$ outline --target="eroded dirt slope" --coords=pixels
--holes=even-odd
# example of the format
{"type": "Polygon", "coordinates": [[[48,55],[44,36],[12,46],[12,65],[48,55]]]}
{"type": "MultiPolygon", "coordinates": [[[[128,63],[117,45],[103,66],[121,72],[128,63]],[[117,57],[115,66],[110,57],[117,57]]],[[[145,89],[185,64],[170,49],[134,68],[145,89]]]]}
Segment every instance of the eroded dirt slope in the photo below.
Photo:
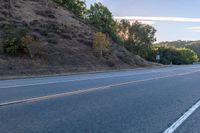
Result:
{"type": "MultiPolygon", "coordinates": [[[[46,0],[12,0],[12,7],[10,10],[8,0],[0,0],[0,68],[0,75],[29,74],[35,74],[58,73],[65,72],[102,70],[113,69],[118,69],[150,66],[155,64],[146,61],[140,57],[133,54],[128,51],[122,47],[116,44],[111,41],[111,46],[104,54],[102,58],[98,57],[92,48],[92,41],[93,35],[96,31],[96,29],[82,20],[78,18],[68,11],[51,2],[47,7],[46,0]],[[25,26],[28,30],[28,34],[34,37],[35,43],[41,45],[40,50],[38,53],[31,57],[26,55],[12,56],[5,55],[3,51],[3,46],[2,39],[4,33],[2,29],[5,25],[10,24],[17,26],[25,26]]],[[[34,51],[35,46],[31,49],[34,51]]]]}

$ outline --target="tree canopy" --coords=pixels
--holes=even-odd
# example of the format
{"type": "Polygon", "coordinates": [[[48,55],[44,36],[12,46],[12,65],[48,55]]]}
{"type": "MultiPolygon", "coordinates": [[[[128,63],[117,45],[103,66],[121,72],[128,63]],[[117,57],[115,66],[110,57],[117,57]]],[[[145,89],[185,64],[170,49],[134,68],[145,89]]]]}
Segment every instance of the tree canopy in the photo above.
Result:
{"type": "Polygon", "coordinates": [[[93,5],[91,5],[90,10],[88,10],[87,16],[89,23],[93,24],[93,25],[99,29],[100,29],[101,32],[107,33],[109,34],[114,33],[114,28],[116,24],[116,23],[113,19],[112,13],[108,10],[108,8],[103,5],[99,2],[100,3],[96,3],[93,5]]]}
{"type": "Polygon", "coordinates": [[[120,20],[122,21],[118,22],[118,34],[121,39],[122,39],[124,44],[126,48],[132,52],[141,56],[145,58],[149,56],[149,50],[151,50],[151,46],[156,40],[155,36],[156,30],[155,28],[149,25],[143,24],[137,21],[136,21],[131,24],[129,21],[125,20],[120,20]]]}
{"type": "Polygon", "coordinates": [[[199,59],[196,53],[193,51],[189,49],[185,48],[178,48],[171,46],[154,46],[154,51],[152,55],[153,58],[149,59],[152,61],[155,61],[155,58],[158,53],[161,57],[160,63],[164,64],[168,64],[172,63],[176,65],[187,64],[191,64],[195,62],[198,62],[199,60],[199,59]]]}
{"type": "Polygon", "coordinates": [[[65,7],[69,10],[73,12],[75,14],[80,17],[84,17],[87,11],[85,0],[53,0],[56,2],[65,7]]]}

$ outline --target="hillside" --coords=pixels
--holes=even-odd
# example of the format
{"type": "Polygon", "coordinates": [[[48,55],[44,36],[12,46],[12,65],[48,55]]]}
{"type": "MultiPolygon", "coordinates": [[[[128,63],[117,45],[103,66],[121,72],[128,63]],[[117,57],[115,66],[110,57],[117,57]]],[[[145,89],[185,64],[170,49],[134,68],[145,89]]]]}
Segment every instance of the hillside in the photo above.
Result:
{"type": "Polygon", "coordinates": [[[155,45],[164,45],[176,47],[180,48],[183,47],[193,50],[198,56],[200,59],[200,41],[183,41],[179,40],[179,41],[166,42],[162,42],[155,45]]]}
{"type": "Polygon", "coordinates": [[[0,75],[29,74],[43,74],[54,73],[95,70],[99,70],[120,69],[127,68],[144,67],[148,66],[155,65],[146,61],[140,57],[133,54],[128,51],[122,47],[110,41],[111,45],[109,49],[104,53],[102,58],[99,58],[95,53],[92,47],[92,41],[93,35],[96,31],[96,29],[82,20],[78,18],[70,12],[65,10],[54,3],[49,3],[48,7],[45,0],[14,0],[10,10],[9,5],[9,0],[1,0],[0,5],[0,48],[0,75]],[[35,39],[27,46],[29,51],[29,55],[25,54],[21,54],[16,56],[11,56],[6,54],[3,50],[3,38],[5,34],[4,30],[7,25],[11,25],[15,27],[24,27],[27,29],[28,35],[35,39]]]}

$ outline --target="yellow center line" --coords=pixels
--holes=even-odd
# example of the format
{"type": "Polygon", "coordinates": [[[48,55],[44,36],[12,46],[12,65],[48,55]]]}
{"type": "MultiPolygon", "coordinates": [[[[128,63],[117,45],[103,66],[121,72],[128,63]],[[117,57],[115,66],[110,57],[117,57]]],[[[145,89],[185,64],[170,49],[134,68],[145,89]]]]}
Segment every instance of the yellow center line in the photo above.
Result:
{"type": "Polygon", "coordinates": [[[69,96],[85,93],[92,92],[96,91],[103,90],[119,86],[121,86],[134,83],[138,83],[148,81],[157,80],[171,77],[180,76],[189,75],[195,73],[200,72],[200,70],[198,71],[188,72],[180,74],[169,75],[160,77],[148,78],[150,79],[137,80],[121,83],[108,85],[99,87],[92,88],[86,89],[83,90],[83,89],[75,91],[63,93],[56,94],[45,96],[38,97],[25,99],[21,100],[19,100],[8,102],[0,103],[0,107],[16,104],[23,103],[33,102],[45,100],[56,98],[64,97],[69,96]]]}

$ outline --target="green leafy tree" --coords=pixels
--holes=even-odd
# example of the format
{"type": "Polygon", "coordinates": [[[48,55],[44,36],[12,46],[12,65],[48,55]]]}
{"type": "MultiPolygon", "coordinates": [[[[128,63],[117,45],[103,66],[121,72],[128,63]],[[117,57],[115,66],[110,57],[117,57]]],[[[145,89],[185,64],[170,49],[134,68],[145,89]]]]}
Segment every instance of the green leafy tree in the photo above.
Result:
{"type": "Polygon", "coordinates": [[[199,59],[196,53],[193,51],[189,49],[185,48],[178,48],[171,46],[155,46],[156,48],[156,52],[153,53],[155,54],[151,56],[154,57],[149,60],[154,61],[155,61],[156,54],[160,54],[161,58],[160,63],[165,64],[170,64],[171,62],[176,65],[187,64],[192,64],[194,62],[198,62],[199,60],[199,59]]]}
{"type": "Polygon", "coordinates": [[[3,41],[3,46],[4,52],[10,55],[15,55],[26,52],[24,50],[25,47],[23,41],[22,43],[22,39],[25,35],[26,37],[27,32],[27,28],[25,27],[16,27],[12,25],[7,25],[3,28],[4,32],[3,41]]]}
{"type": "Polygon", "coordinates": [[[156,45],[161,46],[170,46],[178,48],[183,48],[183,47],[193,50],[198,56],[200,59],[200,41],[187,41],[177,40],[179,41],[165,42],[161,42],[156,44],[156,45]]]}
{"type": "Polygon", "coordinates": [[[197,54],[192,50],[185,48],[177,48],[177,50],[179,53],[177,57],[178,59],[179,57],[179,60],[178,65],[179,63],[182,64],[192,64],[194,62],[198,62],[199,60],[197,54]]]}
{"type": "Polygon", "coordinates": [[[65,7],[69,10],[73,12],[75,14],[80,17],[85,17],[86,12],[87,12],[86,4],[85,0],[53,0],[56,2],[65,7]]]}
{"type": "Polygon", "coordinates": [[[118,27],[117,31],[119,35],[123,41],[123,43],[126,43],[127,40],[129,35],[129,29],[131,26],[130,22],[127,20],[122,20],[118,23],[118,27]]]}
{"type": "Polygon", "coordinates": [[[108,10],[108,8],[103,5],[99,2],[100,3],[96,3],[93,5],[91,5],[90,10],[89,9],[87,15],[88,19],[89,23],[90,23],[96,27],[102,32],[107,33],[110,35],[114,34],[115,33],[115,29],[116,23],[113,19],[112,13],[108,10]]]}
{"type": "Polygon", "coordinates": [[[131,51],[143,57],[147,57],[151,46],[156,40],[155,36],[156,30],[155,28],[149,25],[143,24],[137,21],[130,26],[129,30],[128,39],[128,43],[127,48],[131,51]]]}

